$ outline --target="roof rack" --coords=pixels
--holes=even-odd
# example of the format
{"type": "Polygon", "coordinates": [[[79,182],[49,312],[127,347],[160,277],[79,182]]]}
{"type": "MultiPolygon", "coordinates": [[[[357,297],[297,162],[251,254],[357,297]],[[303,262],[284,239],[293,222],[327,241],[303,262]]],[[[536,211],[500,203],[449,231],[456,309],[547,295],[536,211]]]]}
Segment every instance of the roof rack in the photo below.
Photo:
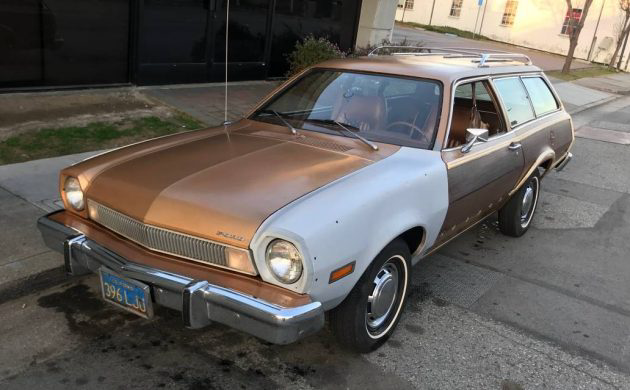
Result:
{"type": "Polygon", "coordinates": [[[430,47],[385,45],[374,48],[367,56],[372,56],[381,55],[379,51],[385,51],[384,55],[411,56],[420,56],[441,55],[447,58],[472,58],[472,62],[479,62],[478,67],[487,67],[489,62],[509,62],[514,61],[521,62],[526,65],[531,65],[532,62],[529,56],[523,54],[506,52],[496,50],[488,49],[448,47],[430,47]]]}

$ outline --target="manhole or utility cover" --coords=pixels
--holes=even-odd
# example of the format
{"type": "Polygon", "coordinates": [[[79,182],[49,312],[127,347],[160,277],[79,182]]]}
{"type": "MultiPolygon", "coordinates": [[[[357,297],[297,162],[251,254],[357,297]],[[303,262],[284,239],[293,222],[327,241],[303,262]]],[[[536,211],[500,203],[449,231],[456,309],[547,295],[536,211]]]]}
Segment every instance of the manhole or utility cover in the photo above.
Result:
{"type": "Polygon", "coordinates": [[[421,285],[425,284],[426,288],[431,295],[462,307],[467,308],[471,306],[504,276],[503,274],[462,262],[440,254],[436,254],[414,266],[414,285],[421,285]]]}

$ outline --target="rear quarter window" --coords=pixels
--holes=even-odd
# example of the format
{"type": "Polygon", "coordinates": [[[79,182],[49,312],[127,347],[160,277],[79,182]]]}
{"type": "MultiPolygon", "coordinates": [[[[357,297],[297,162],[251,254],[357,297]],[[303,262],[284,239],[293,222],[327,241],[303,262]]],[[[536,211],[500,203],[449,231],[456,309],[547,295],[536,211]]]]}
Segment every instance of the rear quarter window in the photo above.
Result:
{"type": "Polygon", "coordinates": [[[523,83],[524,83],[533,105],[536,115],[539,116],[557,110],[559,107],[557,102],[545,81],[540,77],[523,77],[523,83]]]}
{"type": "Polygon", "coordinates": [[[494,81],[502,101],[511,125],[513,127],[531,120],[535,118],[535,116],[526,91],[522,83],[520,78],[516,77],[510,77],[512,78],[498,79],[494,81]]]}

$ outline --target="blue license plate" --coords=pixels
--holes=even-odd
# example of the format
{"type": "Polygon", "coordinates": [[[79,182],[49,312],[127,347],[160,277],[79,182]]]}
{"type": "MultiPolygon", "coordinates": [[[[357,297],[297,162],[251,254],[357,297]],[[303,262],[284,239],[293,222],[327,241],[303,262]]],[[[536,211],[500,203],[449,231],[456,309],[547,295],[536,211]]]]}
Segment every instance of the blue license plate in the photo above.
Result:
{"type": "Polygon", "coordinates": [[[101,268],[100,273],[102,296],[106,301],[145,318],[151,318],[153,315],[153,311],[150,291],[149,286],[143,283],[120,276],[105,268],[101,268]]]}

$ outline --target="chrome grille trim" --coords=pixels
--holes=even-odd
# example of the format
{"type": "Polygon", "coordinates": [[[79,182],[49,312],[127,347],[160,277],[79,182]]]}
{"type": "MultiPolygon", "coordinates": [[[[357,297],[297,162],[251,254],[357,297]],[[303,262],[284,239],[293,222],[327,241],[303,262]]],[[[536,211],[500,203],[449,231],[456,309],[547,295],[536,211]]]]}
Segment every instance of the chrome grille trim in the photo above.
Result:
{"type": "MultiPolygon", "coordinates": [[[[92,200],[88,200],[88,207],[90,218],[105,227],[146,248],[167,254],[243,272],[237,269],[229,268],[226,250],[229,246],[189,235],[142,223],[130,217],[92,200]]],[[[234,248],[246,252],[251,262],[250,252],[240,248],[234,248]]]]}

